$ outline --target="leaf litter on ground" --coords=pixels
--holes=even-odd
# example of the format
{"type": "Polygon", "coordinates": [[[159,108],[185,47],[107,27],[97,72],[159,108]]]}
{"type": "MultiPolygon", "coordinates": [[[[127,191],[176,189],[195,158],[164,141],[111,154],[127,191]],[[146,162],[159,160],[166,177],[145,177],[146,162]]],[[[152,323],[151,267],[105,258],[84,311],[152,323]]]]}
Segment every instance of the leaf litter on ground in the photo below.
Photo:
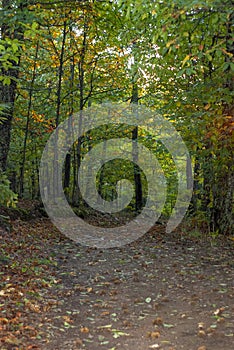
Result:
{"type": "Polygon", "coordinates": [[[166,236],[164,227],[154,227],[142,238],[125,247],[105,250],[83,247],[74,243],[59,233],[47,218],[24,222],[16,219],[13,223],[13,232],[2,235],[0,259],[1,274],[0,291],[0,344],[1,349],[80,349],[121,349],[125,348],[140,350],[150,348],[168,349],[169,347],[177,349],[207,348],[229,350],[234,339],[233,300],[233,242],[229,240],[222,240],[216,245],[207,241],[200,241],[180,232],[166,236]]]}

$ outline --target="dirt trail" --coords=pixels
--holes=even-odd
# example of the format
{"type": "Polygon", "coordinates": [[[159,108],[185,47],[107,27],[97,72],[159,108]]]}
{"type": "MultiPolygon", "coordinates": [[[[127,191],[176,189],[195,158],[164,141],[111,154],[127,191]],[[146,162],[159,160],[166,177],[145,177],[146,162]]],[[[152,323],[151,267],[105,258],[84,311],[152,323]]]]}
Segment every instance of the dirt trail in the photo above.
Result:
{"type": "Polygon", "coordinates": [[[15,225],[18,231],[27,229],[30,237],[41,231],[41,237],[36,242],[52,263],[45,272],[53,277],[50,286],[42,288],[37,302],[41,310],[29,313],[30,323],[38,332],[30,346],[29,339],[22,340],[18,347],[9,347],[5,341],[0,349],[84,350],[93,350],[144,350],[148,349],[177,350],[181,349],[190,350],[232,350],[234,342],[234,283],[233,242],[228,240],[214,242],[189,238],[188,236],[179,234],[165,234],[164,227],[158,225],[137,241],[127,246],[104,250],[89,248],[78,245],[57,233],[48,220],[44,219],[38,222],[15,225]],[[55,232],[48,240],[46,231],[55,232]]]}

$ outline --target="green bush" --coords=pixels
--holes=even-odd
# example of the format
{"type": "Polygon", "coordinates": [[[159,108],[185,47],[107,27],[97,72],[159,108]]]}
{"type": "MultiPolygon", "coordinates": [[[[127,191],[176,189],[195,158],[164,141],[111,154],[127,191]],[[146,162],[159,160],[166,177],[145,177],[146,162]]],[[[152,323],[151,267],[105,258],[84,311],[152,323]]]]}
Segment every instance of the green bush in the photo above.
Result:
{"type": "Polygon", "coordinates": [[[17,202],[17,194],[14,193],[10,188],[10,182],[5,174],[0,172],[0,205],[6,206],[9,207],[15,207],[17,202]]]}

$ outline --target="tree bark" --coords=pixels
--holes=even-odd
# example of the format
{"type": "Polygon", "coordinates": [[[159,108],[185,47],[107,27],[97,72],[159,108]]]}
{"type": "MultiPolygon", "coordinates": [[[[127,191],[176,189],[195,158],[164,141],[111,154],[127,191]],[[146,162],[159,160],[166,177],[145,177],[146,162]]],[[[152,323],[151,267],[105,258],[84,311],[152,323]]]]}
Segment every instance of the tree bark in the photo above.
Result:
{"type": "Polygon", "coordinates": [[[34,84],[36,77],[36,67],[38,55],[39,47],[39,43],[37,43],[35,54],[33,67],[32,78],[30,84],[29,99],[27,111],[27,115],[25,131],[23,146],[23,151],[22,160],[20,168],[19,188],[19,197],[22,198],[24,191],[24,175],[26,156],[27,142],[29,133],[30,115],[31,115],[32,101],[34,84]]]}
{"type": "MultiPolygon", "coordinates": [[[[0,125],[0,170],[5,171],[7,166],[7,158],[9,150],[10,144],[11,128],[13,116],[14,105],[16,93],[17,81],[19,73],[20,56],[17,62],[11,61],[12,65],[10,68],[6,69],[3,67],[0,68],[0,75],[10,78],[10,84],[5,86],[2,80],[0,83],[0,103],[8,107],[4,110],[4,119],[0,125]]],[[[18,26],[17,30],[15,29],[12,30],[8,23],[8,16],[5,17],[1,26],[1,39],[3,40],[7,39],[5,38],[23,40],[23,32],[22,27],[18,26]]],[[[12,0],[2,0],[2,9],[3,13],[6,13],[12,9],[12,0]]],[[[26,1],[19,3],[19,10],[22,11],[26,5],[26,1]]]]}
{"type": "MultiPolygon", "coordinates": [[[[213,193],[214,202],[213,206],[214,226],[214,231],[227,235],[228,234],[232,234],[234,230],[234,214],[233,210],[234,192],[234,156],[233,148],[234,144],[233,139],[233,133],[234,111],[233,102],[228,105],[224,106],[224,116],[229,116],[229,124],[226,132],[223,130],[223,135],[219,135],[221,140],[219,144],[220,154],[217,154],[217,157],[224,158],[222,154],[222,149],[225,148],[229,154],[226,153],[225,157],[222,161],[224,165],[223,169],[218,169],[216,179],[216,185],[214,186],[213,193]]],[[[234,48],[232,44],[233,34],[233,28],[234,14],[233,12],[229,15],[226,27],[226,50],[233,55],[231,57],[226,55],[226,61],[231,63],[234,55],[234,48]]],[[[226,81],[223,85],[230,90],[230,96],[233,90],[234,82],[231,72],[231,67],[228,68],[226,81]]]]}
{"type": "MultiPolygon", "coordinates": [[[[86,18],[84,23],[83,30],[83,39],[80,58],[78,65],[79,75],[79,110],[80,108],[79,115],[79,130],[81,130],[82,124],[82,112],[84,108],[85,104],[84,91],[84,75],[85,71],[84,69],[85,59],[87,48],[87,33],[88,27],[86,23],[86,18]]],[[[82,141],[83,137],[79,137],[77,143],[75,151],[75,162],[76,164],[74,168],[76,171],[74,172],[72,202],[75,206],[79,206],[81,201],[81,195],[78,184],[78,175],[81,162],[81,151],[82,141]]]]}
{"type": "Polygon", "coordinates": [[[58,180],[58,150],[57,143],[58,139],[57,128],[59,125],[60,121],[61,105],[62,83],[63,74],[64,62],[65,48],[67,33],[67,23],[65,20],[63,24],[62,43],[59,60],[58,75],[58,82],[56,96],[57,94],[56,115],[55,125],[56,127],[56,133],[55,144],[54,151],[55,149],[54,155],[53,180],[54,184],[53,188],[55,193],[53,194],[55,199],[57,197],[59,185],[58,180]]]}
{"type": "MultiPolygon", "coordinates": [[[[141,210],[143,202],[142,193],[142,186],[140,170],[137,164],[138,158],[138,147],[137,143],[138,137],[138,126],[135,126],[132,132],[133,150],[132,148],[133,161],[134,165],[133,165],[135,189],[135,209],[137,213],[141,210]]],[[[132,95],[131,102],[132,103],[138,104],[138,87],[136,83],[133,83],[132,95]]]]}

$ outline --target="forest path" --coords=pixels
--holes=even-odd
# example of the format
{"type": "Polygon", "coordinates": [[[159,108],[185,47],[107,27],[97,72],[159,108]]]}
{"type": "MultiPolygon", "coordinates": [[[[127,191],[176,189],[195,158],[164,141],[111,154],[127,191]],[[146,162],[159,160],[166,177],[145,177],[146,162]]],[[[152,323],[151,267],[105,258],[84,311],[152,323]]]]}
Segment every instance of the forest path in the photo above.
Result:
{"type": "Polygon", "coordinates": [[[1,274],[0,306],[2,314],[0,321],[0,349],[79,350],[83,349],[94,350],[144,350],[148,349],[177,350],[181,349],[190,350],[229,350],[233,348],[234,338],[234,286],[233,282],[234,272],[234,258],[233,241],[228,239],[214,241],[194,238],[182,233],[166,234],[163,226],[155,226],[140,239],[126,246],[104,250],[80,246],[61,235],[47,219],[41,218],[26,222],[18,220],[13,222],[13,232],[9,234],[2,234],[4,257],[0,260],[1,274]]]}

